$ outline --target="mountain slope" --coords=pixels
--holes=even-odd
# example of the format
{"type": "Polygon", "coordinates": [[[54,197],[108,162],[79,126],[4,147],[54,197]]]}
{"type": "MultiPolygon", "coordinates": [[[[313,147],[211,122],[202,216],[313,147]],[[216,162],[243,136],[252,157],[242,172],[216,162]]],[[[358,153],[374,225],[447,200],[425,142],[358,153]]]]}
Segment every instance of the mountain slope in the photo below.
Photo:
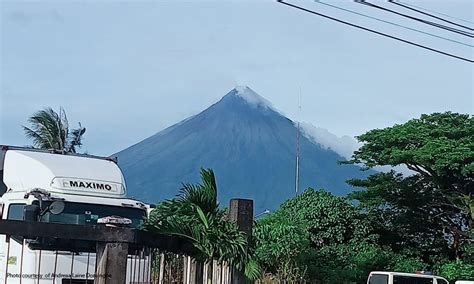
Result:
{"type": "MultiPolygon", "coordinates": [[[[170,127],[116,154],[120,165],[124,172],[128,187],[129,195],[147,202],[156,202],[165,198],[171,198],[177,194],[182,182],[199,182],[199,167],[212,168],[216,174],[219,191],[219,200],[226,205],[229,199],[238,197],[254,199],[256,213],[268,209],[274,209],[285,200],[295,195],[295,143],[297,130],[292,121],[275,111],[268,102],[247,87],[241,87],[232,90],[218,102],[199,114],[170,127]]],[[[336,194],[345,194],[352,189],[344,183],[347,179],[364,175],[357,166],[341,166],[336,163],[343,158],[335,152],[312,141],[301,134],[300,185],[301,190],[307,187],[324,188],[336,194]]]]}

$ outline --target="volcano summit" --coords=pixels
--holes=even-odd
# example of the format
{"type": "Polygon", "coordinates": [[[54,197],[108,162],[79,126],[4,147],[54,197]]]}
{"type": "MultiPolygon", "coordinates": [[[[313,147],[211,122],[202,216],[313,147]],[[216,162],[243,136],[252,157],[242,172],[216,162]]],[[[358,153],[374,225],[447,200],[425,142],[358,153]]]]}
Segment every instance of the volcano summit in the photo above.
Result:
{"type": "MultiPolygon", "coordinates": [[[[281,114],[272,107],[271,103],[247,87],[237,87],[224,96],[221,100],[200,113],[163,130],[148,138],[116,154],[126,179],[130,196],[152,203],[176,196],[183,182],[199,182],[199,171],[201,167],[212,168],[216,175],[219,201],[226,206],[230,198],[249,198],[254,200],[256,213],[268,209],[273,210],[287,199],[295,195],[296,134],[298,129],[292,121],[281,114]]],[[[305,135],[300,135],[300,192],[308,187],[323,188],[337,195],[344,195],[352,190],[345,182],[348,178],[365,177],[367,173],[361,172],[359,167],[350,165],[339,165],[337,161],[344,160],[342,156],[305,135]]]]}

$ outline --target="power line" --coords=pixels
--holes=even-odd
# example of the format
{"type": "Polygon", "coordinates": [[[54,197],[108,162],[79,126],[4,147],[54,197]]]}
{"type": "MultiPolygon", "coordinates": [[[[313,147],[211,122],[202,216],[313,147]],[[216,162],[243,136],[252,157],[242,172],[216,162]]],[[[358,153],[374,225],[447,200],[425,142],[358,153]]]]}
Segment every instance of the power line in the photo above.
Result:
{"type": "Polygon", "coordinates": [[[382,10],[388,12],[417,21],[442,29],[456,33],[467,36],[473,38],[474,34],[472,33],[461,30],[447,26],[433,22],[415,17],[398,12],[378,5],[368,2],[364,0],[355,0],[356,3],[358,3],[382,10]]]}
{"type": "Polygon", "coordinates": [[[426,20],[412,16],[405,14],[401,13],[397,11],[380,6],[369,2],[365,0],[353,0],[357,3],[363,4],[374,8],[380,9],[387,12],[393,13],[397,15],[421,22],[425,24],[449,31],[463,35],[473,38],[474,34],[466,31],[460,30],[456,28],[451,27],[437,23],[426,20]]]}
{"type": "Polygon", "coordinates": [[[315,0],[315,2],[324,5],[337,9],[350,13],[365,17],[371,19],[375,20],[395,26],[427,35],[452,42],[470,47],[474,47],[474,45],[469,44],[455,40],[437,35],[412,28],[392,22],[388,21],[375,17],[364,14],[337,6],[332,4],[326,3],[319,0],[315,0]]]}
{"type": "Polygon", "coordinates": [[[435,11],[418,6],[400,1],[396,1],[399,3],[403,3],[406,6],[408,6],[422,10],[432,13],[440,15],[446,17],[456,20],[461,21],[467,23],[474,24],[474,22],[472,21],[471,21],[457,17],[452,16],[447,14],[435,11]]]}
{"type": "Polygon", "coordinates": [[[431,14],[420,10],[415,8],[410,7],[406,5],[400,3],[394,0],[388,0],[388,2],[392,3],[405,8],[416,12],[445,22],[463,28],[473,31],[474,31],[474,28],[473,28],[456,23],[437,16],[431,14]]]}
{"type": "Polygon", "coordinates": [[[371,29],[358,25],[336,18],[299,6],[286,2],[282,0],[277,0],[277,2],[288,6],[305,12],[323,17],[334,21],[354,27],[383,36],[396,40],[434,52],[441,54],[467,62],[474,63],[474,60],[473,60],[439,50],[426,46],[413,42],[397,37],[384,33],[371,29]]]}

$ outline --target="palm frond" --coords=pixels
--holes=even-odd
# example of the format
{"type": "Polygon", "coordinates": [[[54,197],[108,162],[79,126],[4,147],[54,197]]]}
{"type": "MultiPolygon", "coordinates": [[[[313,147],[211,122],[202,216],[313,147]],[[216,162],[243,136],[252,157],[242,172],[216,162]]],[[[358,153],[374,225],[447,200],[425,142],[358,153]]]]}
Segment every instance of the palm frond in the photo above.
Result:
{"type": "Polygon", "coordinates": [[[46,108],[33,114],[28,120],[31,126],[29,129],[36,133],[35,137],[41,136],[41,139],[33,140],[34,145],[39,148],[48,149],[64,150],[64,148],[66,137],[60,133],[64,133],[63,125],[59,116],[52,108],[46,108]]]}
{"type": "Polygon", "coordinates": [[[82,145],[82,135],[85,133],[86,129],[84,126],[83,128],[80,122],[79,124],[79,128],[75,129],[72,130],[69,136],[68,145],[68,151],[74,153],[76,152],[76,148],[80,148],[82,145]]]}
{"type": "Polygon", "coordinates": [[[58,140],[61,141],[61,146],[60,144],[61,149],[66,150],[67,145],[68,141],[69,131],[69,125],[66,114],[63,108],[61,107],[60,106],[59,113],[60,114],[57,114],[56,124],[57,124],[58,131],[57,136],[58,134],[58,140]]]}
{"type": "Polygon", "coordinates": [[[217,188],[216,181],[214,173],[212,169],[207,169],[201,168],[201,175],[202,185],[214,193],[213,196],[217,198],[217,188]]]}
{"type": "Polygon", "coordinates": [[[254,259],[250,258],[246,264],[245,265],[244,271],[244,275],[251,280],[255,280],[259,278],[262,274],[262,269],[259,263],[254,259]]]}
{"type": "Polygon", "coordinates": [[[183,184],[183,185],[180,191],[180,196],[177,198],[182,202],[188,202],[200,207],[205,213],[210,213],[218,211],[218,206],[216,193],[216,189],[205,186],[203,181],[203,184],[196,185],[190,184],[183,184]]]}
{"type": "Polygon", "coordinates": [[[64,110],[61,106],[59,113],[55,112],[52,108],[48,107],[36,112],[28,119],[29,127],[23,126],[23,129],[27,138],[31,139],[34,147],[45,149],[51,149],[70,152],[75,152],[77,147],[82,146],[82,136],[85,132],[85,128],[79,124],[79,128],[73,130],[70,134],[68,120],[64,110]]]}
{"type": "Polygon", "coordinates": [[[219,208],[217,200],[217,186],[214,174],[211,169],[201,169],[201,183],[196,185],[192,184],[183,184],[179,194],[176,198],[159,203],[152,211],[145,225],[145,229],[152,231],[185,237],[191,240],[198,253],[192,257],[205,262],[213,260],[227,263],[235,267],[251,279],[256,279],[260,275],[261,270],[257,262],[250,257],[251,251],[249,247],[248,236],[240,230],[235,222],[229,219],[225,210],[219,208]]]}
{"type": "Polygon", "coordinates": [[[209,229],[209,223],[207,218],[201,208],[197,206],[195,206],[196,212],[197,212],[200,219],[204,225],[206,229],[209,229]]]}
{"type": "Polygon", "coordinates": [[[25,126],[22,126],[25,133],[25,136],[33,141],[33,146],[40,147],[38,148],[46,149],[50,148],[50,141],[45,137],[41,135],[37,132],[32,129],[25,126]]]}

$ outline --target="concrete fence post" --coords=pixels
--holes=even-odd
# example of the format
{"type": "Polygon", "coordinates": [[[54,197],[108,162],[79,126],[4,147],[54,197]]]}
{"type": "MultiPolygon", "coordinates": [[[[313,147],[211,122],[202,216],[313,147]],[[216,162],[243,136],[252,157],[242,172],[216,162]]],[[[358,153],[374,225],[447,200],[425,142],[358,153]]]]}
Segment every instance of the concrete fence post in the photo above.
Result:
{"type": "MultiPolygon", "coordinates": [[[[248,240],[250,241],[252,236],[253,222],[253,200],[245,199],[231,199],[230,204],[229,217],[236,222],[240,230],[244,232],[247,236],[248,240]]],[[[249,282],[242,272],[232,268],[230,284],[243,284],[249,282]]]]}
{"type": "Polygon", "coordinates": [[[98,264],[96,274],[96,278],[95,283],[102,284],[125,284],[126,282],[127,261],[128,257],[128,243],[108,243],[98,242],[96,248],[96,257],[98,264]]]}

